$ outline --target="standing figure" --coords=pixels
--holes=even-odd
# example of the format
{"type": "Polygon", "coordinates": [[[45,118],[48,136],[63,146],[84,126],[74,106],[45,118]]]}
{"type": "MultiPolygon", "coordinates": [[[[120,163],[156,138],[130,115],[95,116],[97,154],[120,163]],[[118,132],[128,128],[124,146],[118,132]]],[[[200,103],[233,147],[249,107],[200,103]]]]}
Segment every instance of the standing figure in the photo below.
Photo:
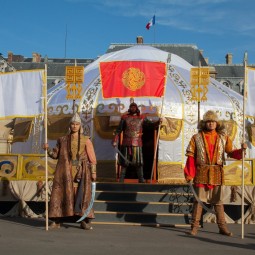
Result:
{"type": "MultiPolygon", "coordinates": [[[[70,134],[59,138],[56,146],[52,151],[48,146],[48,144],[44,144],[44,149],[48,151],[48,155],[52,158],[57,160],[56,170],[54,176],[53,184],[49,207],[49,216],[53,221],[50,227],[53,228],[60,228],[60,223],[67,217],[82,216],[89,206],[91,199],[91,182],[96,180],[96,158],[93,146],[88,136],[82,135],[81,120],[77,112],[72,118],[70,122],[70,134]]],[[[91,209],[84,221],[81,222],[81,228],[87,230],[93,229],[90,224],[91,220],[95,218],[93,209],[91,209]]]]}
{"type": "Polygon", "coordinates": [[[120,133],[123,131],[123,141],[120,149],[121,155],[119,153],[118,163],[121,167],[119,182],[124,182],[127,167],[130,165],[135,166],[139,182],[140,183],[145,183],[143,172],[143,160],[142,145],[142,141],[143,127],[144,123],[152,123],[152,121],[147,119],[144,115],[141,115],[139,110],[137,104],[133,102],[129,105],[128,114],[123,115],[120,122],[118,127],[116,130],[115,136],[113,139],[112,144],[115,148],[117,145],[120,133]]]}
{"type": "MultiPolygon", "coordinates": [[[[227,229],[224,212],[224,207],[222,199],[223,193],[222,185],[224,185],[224,177],[223,166],[225,159],[225,152],[230,158],[241,159],[242,157],[242,150],[246,149],[248,145],[242,144],[242,149],[234,149],[231,139],[225,134],[224,126],[220,124],[216,113],[210,110],[205,113],[201,122],[200,120],[199,132],[192,137],[186,150],[187,162],[184,171],[185,177],[188,182],[193,180],[194,186],[199,199],[203,202],[213,205],[216,213],[217,224],[218,224],[220,234],[230,236],[234,235],[227,229]]],[[[190,235],[197,235],[198,230],[203,208],[197,201],[194,201],[193,206],[191,228],[190,235]]]]}

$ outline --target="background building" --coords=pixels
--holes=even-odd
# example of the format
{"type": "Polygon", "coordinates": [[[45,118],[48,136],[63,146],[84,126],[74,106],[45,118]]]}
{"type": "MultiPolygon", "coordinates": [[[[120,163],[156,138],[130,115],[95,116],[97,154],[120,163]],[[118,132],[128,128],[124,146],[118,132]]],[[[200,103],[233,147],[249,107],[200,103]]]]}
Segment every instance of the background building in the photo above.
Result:
{"type": "MultiPolygon", "coordinates": [[[[204,57],[203,50],[199,49],[196,44],[145,44],[167,52],[175,54],[184,59],[193,66],[209,66],[211,76],[226,86],[241,94],[243,93],[244,67],[243,63],[237,64],[233,64],[233,56],[230,52],[225,55],[226,60],[226,64],[210,64],[208,58],[204,57]]],[[[86,67],[96,59],[79,58],[81,59],[65,58],[51,58],[47,56],[43,57],[39,53],[33,52],[31,57],[25,57],[21,55],[16,55],[9,51],[7,57],[0,56],[0,72],[7,72],[23,70],[40,69],[44,69],[46,63],[47,65],[48,88],[51,88],[65,78],[65,67],[74,65],[86,67]]],[[[106,51],[108,53],[121,50],[140,44],[144,44],[143,37],[139,36],[136,39],[136,43],[131,43],[127,44],[123,43],[112,43],[106,51]]]]}

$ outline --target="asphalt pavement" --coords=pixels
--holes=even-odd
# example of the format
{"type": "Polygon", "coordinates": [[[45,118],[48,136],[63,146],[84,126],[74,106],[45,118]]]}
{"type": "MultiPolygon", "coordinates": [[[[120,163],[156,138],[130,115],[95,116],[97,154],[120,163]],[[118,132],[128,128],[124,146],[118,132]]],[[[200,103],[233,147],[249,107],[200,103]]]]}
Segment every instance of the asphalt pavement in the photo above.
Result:
{"type": "Polygon", "coordinates": [[[91,255],[129,255],[139,255],[166,254],[170,255],[181,254],[209,255],[213,254],[222,255],[226,255],[255,254],[255,225],[244,225],[244,239],[241,238],[241,225],[235,224],[229,224],[228,227],[234,233],[234,237],[229,237],[218,234],[217,224],[207,223],[200,230],[197,236],[193,237],[186,234],[188,228],[178,227],[157,227],[135,226],[111,225],[103,225],[93,224],[93,230],[87,231],[80,229],[79,225],[74,223],[66,223],[59,229],[45,231],[45,221],[41,219],[13,218],[7,218],[0,217],[0,254],[17,255],[52,255],[74,255],[84,254],[91,255]]]}

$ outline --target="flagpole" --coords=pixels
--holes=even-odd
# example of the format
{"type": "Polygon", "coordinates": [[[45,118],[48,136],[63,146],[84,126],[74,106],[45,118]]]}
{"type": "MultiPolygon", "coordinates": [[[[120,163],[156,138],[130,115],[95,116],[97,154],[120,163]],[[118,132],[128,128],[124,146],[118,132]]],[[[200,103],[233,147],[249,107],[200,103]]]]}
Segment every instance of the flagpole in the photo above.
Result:
{"type": "MultiPolygon", "coordinates": [[[[45,144],[47,144],[48,143],[47,138],[47,64],[45,64],[45,68],[44,85],[43,83],[44,89],[43,88],[44,98],[44,121],[45,139],[45,144]]],[[[45,208],[46,226],[46,231],[48,231],[48,225],[49,227],[48,220],[49,220],[48,213],[48,154],[46,149],[45,152],[45,184],[46,188],[45,201],[45,208]]]]}
{"type": "Polygon", "coordinates": [[[156,32],[156,27],[155,29],[156,23],[153,27],[155,28],[153,28],[154,30],[154,43],[155,45],[156,32]]]}
{"type": "MultiPolygon", "coordinates": [[[[242,150],[242,183],[241,202],[241,236],[243,240],[244,238],[244,174],[245,150],[242,150]]],[[[243,130],[242,143],[246,142],[245,141],[245,120],[246,106],[247,88],[247,61],[245,58],[244,63],[244,82],[243,101],[243,130]]]]}
{"type": "Polygon", "coordinates": [[[155,145],[154,154],[152,168],[150,182],[152,183],[153,174],[154,172],[154,168],[156,160],[157,151],[159,138],[160,134],[161,120],[163,111],[163,107],[165,98],[164,96],[162,97],[161,108],[160,116],[159,119],[160,117],[159,122],[158,131],[155,145]]]}
{"type": "Polygon", "coordinates": [[[153,25],[154,29],[154,45],[156,42],[156,18],[155,14],[156,16],[156,12],[154,15],[154,27],[153,25]]]}

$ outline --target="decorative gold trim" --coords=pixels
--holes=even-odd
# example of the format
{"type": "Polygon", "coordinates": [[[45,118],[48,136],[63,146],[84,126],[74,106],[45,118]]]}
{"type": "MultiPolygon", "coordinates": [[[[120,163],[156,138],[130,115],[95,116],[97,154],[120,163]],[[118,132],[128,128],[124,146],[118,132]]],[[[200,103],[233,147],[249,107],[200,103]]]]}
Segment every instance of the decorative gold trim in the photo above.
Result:
{"type": "Polygon", "coordinates": [[[164,119],[163,117],[163,122],[160,129],[160,139],[166,141],[172,141],[176,140],[179,136],[182,129],[183,121],[180,119],[171,118],[165,117],[164,119]]]}
{"type": "Polygon", "coordinates": [[[8,154],[1,154],[0,157],[0,180],[17,180],[19,175],[19,164],[20,160],[19,155],[15,154],[16,155],[8,154]]]}
{"type": "Polygon", "coordinates": [[[237,125],[236,121],[232,120],[223,120],[220,122],[222,122],[226,129],[227,134],[230,138],[233,142],[234,141],[237,131],[237,125]]]}
{"type": "MultiPolygon", "coordinates": [[[[225,182],[224,184],[228,186],[240,186],[242,183],[242,162],[241,160],[237,161],[233,161],[233,163],[230,162],[233,160],[228,160],[226,161],[231,163],[228,165],[224,166],[224,176],[225,182]]],[[[245,185],[255,185],[255,159],[245,159],[244,166],[244,177],[245,185]]]]}
{"type": "MultiPolygon", "coordinates": [[[[11,161],[13,164],[15,170],[13,174],[9,175],[3,174],[2,175],[0,171],[0,180],[45,180],[45,155],[43,154],[1,154],[0,157],[0,162],[5,161],[11,161]]],[[[47,163],[48,163],[48,172],[49,179],[53,178],[55,170],[56,162],[57,161],[49,158],[47,163]]]]}
{"type": "Polygon", "coordinates": [[[181,162],[159,162],[158,165],[158,183],[169,184],[182,184],[186,183],[183,172],[183,167],[181,162]]]}
{"type": "Polygon", "coordinates": [[[250,124],[247,128],[249,140],[254,147],[255,145],[255,124],[250,124]]]}

